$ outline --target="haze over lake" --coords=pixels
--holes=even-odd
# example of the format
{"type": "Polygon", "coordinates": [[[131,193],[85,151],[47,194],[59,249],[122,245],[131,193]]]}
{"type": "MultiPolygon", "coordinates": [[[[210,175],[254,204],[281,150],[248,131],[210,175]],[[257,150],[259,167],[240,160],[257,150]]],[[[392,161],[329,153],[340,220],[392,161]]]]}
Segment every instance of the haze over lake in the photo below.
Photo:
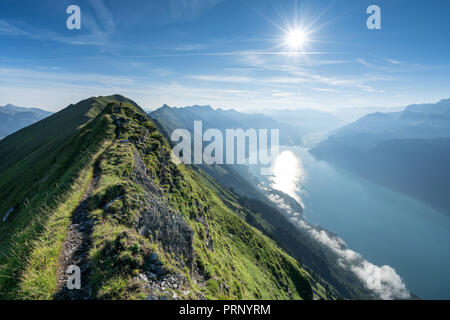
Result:
{"type": "Polygon", "coordinates": [[[369,261],[378,265],[388,265],[394,268],[406,284],[409,290],[422,298],[431,299],[450,299],[450,275],[448,271],[450,264],[450,253],[448,249],[450,242],[450,218],[433,209],[421,202],[384,187],[379,186],[345,171],[333,167],[325,162],[316,160],[305,148],[295,147],[284,148],[274,166],[274,177],[272,187],[287,193],[304,205],[304,217],[309,222],[323,227],[335,233],[345,241],[349,248],[360,253],[369,261]]]}

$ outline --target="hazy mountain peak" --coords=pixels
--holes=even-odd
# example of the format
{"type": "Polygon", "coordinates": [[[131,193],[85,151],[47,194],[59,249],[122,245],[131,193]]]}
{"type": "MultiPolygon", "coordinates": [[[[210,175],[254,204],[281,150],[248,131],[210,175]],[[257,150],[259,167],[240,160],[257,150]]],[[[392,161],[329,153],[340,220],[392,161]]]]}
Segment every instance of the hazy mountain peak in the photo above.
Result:
{"type": "Polygon", "coordinates": [[[378,112],[374,112],[376,113],[372,113],[364,116],[359,120],[368,119],[392,119],[393,117],[391,113],[378,112]]]}
{"type": "Polygon", "coordinates": [[[214,109],[209,105],[191,105],[193,106],[188,106],[185,108],[189,108],[195,110],[203,110],[214,111],[214,109]]]}
{"type": "Polygon", "coordinates": [[[427,113],[436,113],[440,114],[445,113],[449,113],[450,111],[450,99],[443,99],[436,103],[414,104],[410,105],[406,107],[406,111],[414,112],[427,113]]]}
{"type": "Polygon", "coordinates": [[[443,99],[438,102],[438,104],[450,104],[450,98],[446,98],[448,99],[443,99]]]}
{"type": "Polygon", "coordinates": [[[43,119],[53,113],[37,108],[32,108],[22,107],[16,106],[12,104],[8,104],[4,106],[0,106],[0,138],[7,136],[17,131],[38,121],[43,119]]]}

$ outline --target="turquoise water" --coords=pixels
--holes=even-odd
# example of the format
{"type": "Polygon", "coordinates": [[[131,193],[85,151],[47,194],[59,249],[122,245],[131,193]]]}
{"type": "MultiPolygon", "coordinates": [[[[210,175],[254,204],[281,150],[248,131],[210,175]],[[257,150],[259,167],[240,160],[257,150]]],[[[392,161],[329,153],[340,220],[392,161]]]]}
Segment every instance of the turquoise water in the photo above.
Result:
{"type": "Polygon", "coordinates": [[[335,168],[323,161],[318,161],[304,148],[283,148],[291,152],[299,159],[298,164],[288,160],[287,163],[301,168],[286,168],[287,171],[295,172],[296,186],[295,193],[304,205],[304,214],[307,221],[321,226],[338,235],[347,243],[349,248],[361,253],[366,260],[378,265],[389,265],[394,268],[406,284],[408,289],[423,299],[450,299],[450,217],[444,215],[416,200],[358,177],[348,172],[335,168]]]}

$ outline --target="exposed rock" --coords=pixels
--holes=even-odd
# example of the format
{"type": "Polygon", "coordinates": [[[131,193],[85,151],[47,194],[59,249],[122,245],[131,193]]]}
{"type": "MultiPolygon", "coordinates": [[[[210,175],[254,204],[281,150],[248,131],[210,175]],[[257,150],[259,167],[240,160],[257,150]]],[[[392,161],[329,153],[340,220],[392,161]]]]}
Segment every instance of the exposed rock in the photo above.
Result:
{"type": "MultiPolygon", "coordinates": [[[[175,212],[166,200],[162,196],[161,190],[157,187],[152,179],[147,175],[145,165],[140,155],[135,153],[135,182],[142,186],[146,192],[145,201],[142,205],[141,213],[137,227],[139,233],[160,242],[167,251],[175,253],[179,257],[183,256],[185,259],[184,263],[191,266],[193,258],[193,233],[189,225],[180,213],[175,212]]],[[[151,272],[164,274],[164,268],[158,268],[151,272]]]]}
{"type": "Polygon", "coordinates": [[[153,280],[157,278],[157,274],[150,272],[147,273],[148,279],[149,277],[152,281],[153,280]]]}
{"type": "Polygon", "coordinates": [[[134,280],[144,282],[149,282],[149,280],[146,275],[141,273],[142,274],[139,274],[136,278],[135,276],[134,280]]]}
{"type": "Polygon", "coordinates": [[[112,117],[116,126],[119,128],[124,124],[128,123],[129,121],[129,119],[123,118],[122,117],[120,118],[112,117]]]}

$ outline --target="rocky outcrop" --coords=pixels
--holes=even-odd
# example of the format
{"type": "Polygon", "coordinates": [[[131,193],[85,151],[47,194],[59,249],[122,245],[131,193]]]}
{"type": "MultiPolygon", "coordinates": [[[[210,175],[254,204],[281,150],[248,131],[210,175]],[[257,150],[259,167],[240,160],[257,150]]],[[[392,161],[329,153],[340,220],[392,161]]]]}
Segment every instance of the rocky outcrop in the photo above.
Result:
{"type": "Polygon", "coordinates": [[[134,182],[142,186],[146,193],[144,202],[141,208],[140,217],[137,226],[139,233],[156,241],[160,242],[167,251],[175,253],[179,257],[183,257],[184,261],[188,266],[192,266],[193,256],[193,233],[189,225],[180,213],[174,211],[167,201],[163,198],[160,190],[155,184],[153,180],[147,175],[145,165],[140,155],[137,152],[134,157],[135,163],[134,178],[134,182]]]}

